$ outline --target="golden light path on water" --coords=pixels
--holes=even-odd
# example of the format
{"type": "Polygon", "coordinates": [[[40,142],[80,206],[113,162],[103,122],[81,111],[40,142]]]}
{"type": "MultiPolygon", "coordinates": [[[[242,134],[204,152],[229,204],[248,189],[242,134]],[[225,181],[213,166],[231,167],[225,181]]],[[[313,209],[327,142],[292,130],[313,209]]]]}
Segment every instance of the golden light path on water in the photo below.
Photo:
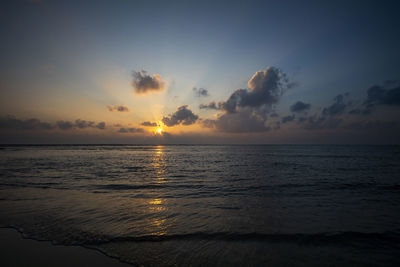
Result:
{"type": "MultiPolygon", "coordinates": [[[[150,235],[163,235],[167,234],[166,220],[162,214],[167,208],[165,204],[165,199],[159,198],[155,198],[148,201],[149,207],[149,211],[155,215],[151,223],[152,230],[150,235]]],[[[154,155],[152,161],[153,174],[154,176],[153,180],[155,184],[164,184],[168,182],[165,176],[166,165],[165,154],[163,150],[165,148],[162,146],[157,146],[154,152],[154,155]]]]}

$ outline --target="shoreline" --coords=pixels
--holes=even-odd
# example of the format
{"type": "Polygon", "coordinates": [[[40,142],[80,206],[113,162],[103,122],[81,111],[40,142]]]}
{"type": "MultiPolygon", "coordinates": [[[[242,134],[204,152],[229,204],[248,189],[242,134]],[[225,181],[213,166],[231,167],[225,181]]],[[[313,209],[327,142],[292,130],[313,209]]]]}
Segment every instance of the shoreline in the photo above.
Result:
{"type": "Polygon", "coordinates": [[[111,257],[96,249],[77,245],[78,246],[53,245],[51,241],[39,240],[26,237],[18,229],[11,227],[0,227],[0,248],[1,254],[0,265],[5,267],[34,266],[89,266],[104,267],[108,266],[115,267],[128,267],[133,265],[122,262],[118,258],[111,257]]]}

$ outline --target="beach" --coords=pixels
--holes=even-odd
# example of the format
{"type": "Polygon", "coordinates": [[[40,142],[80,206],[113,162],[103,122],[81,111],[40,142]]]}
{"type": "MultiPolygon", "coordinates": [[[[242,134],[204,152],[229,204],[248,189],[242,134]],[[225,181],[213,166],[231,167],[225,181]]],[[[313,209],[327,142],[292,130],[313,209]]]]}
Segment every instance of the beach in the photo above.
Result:
{"type": "Polygon", "coordinates": [[[126,267],[132,265],[120,262],[116,259],[109,257],[94,249],[89,249],[79,246],[72,246],[54,245],[49,241],[39,241],[25,238],[16,230],[12,228],[0,228],[0,248],[1,254],[0,261],[0,265],[4,267],[14,267],[59,266],[95,266],[100,267],[104,266],[117,267],[126,267]]]}

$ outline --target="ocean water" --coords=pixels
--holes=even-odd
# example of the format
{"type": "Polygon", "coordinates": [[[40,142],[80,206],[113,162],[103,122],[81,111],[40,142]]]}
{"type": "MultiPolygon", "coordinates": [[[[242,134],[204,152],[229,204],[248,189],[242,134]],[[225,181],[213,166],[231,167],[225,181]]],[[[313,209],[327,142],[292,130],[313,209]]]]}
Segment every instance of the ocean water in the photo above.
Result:
{"type": "Polygon", "coordinates": [[[106,254],[134,265],[157,266],[400,266],[400,146],[302,146],[267,145],[261,146],[0,146],[0,226],[17,228],[29,237],[41,240],[52,240],[55,244],[78,245],[99,249],[106,254]]]}

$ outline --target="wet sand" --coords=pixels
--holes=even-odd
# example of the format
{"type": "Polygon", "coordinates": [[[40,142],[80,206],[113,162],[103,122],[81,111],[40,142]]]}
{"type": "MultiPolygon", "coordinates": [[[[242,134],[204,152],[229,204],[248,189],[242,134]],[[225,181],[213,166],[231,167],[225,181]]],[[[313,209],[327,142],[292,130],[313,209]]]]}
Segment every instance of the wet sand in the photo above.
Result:
{"type": "Polygon", "coordinates": [[[52,245],[52,243],[48,241],[38,241],[30,239],[25,239],[17,230],[9,228],[0,228],[0,266],[8,267],[53,266],[93,266],[100,267],[104,266],[119,267],[127,267],[132,265],[119,262],[117,259],[110,258],[98,251],[78,246],[72,246],[52,245]]]}

